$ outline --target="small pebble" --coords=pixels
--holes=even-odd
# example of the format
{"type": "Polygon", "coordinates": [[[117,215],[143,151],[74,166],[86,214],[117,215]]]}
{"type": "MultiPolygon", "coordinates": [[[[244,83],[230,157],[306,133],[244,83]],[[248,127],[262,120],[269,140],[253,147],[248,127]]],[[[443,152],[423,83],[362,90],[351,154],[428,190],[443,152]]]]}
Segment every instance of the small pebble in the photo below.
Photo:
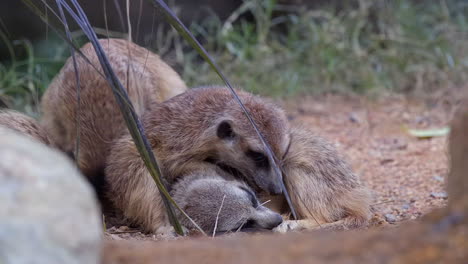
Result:
{"type": "Polygon", "coordinates": [[[353,112],[354,113],[350,113],[348,117],[351,122],[354,123],[361,123],[360,120],[360,119],[357,115],[357,114],[353,112]]]}
{"type": "Polygon", "coordinates": [[[395,223],[396,221],[396,217],[392,214],[385,214],[384,216],[387,222],[390,223],[395,223]]]}
{"type": "Polygon", "coordinates": [[[395,161],[394,159],[388,158],[389,159],[384,159],[379,162],[381,163],[379,164],[384,165],[388,163],[391,163],[395,161]]]}
{"type": "Polygon", "coordinates": [[[436,181],[443,182],[444,180],[444,178],[440,176],[437,175],[433,177],[436,181]]]}
{"type": "Polygon", "coordinates": [[[407,210],[411,207],[410,206],[409,204],[405,204],[401,207],[405,210],[407,210]]]}
{"type": "Polygon", "coordinates": [[[448,194],[445,192],[433,192],[429,195],[433,198],[439,198],[446,199],[448,198],[448,194]]]}

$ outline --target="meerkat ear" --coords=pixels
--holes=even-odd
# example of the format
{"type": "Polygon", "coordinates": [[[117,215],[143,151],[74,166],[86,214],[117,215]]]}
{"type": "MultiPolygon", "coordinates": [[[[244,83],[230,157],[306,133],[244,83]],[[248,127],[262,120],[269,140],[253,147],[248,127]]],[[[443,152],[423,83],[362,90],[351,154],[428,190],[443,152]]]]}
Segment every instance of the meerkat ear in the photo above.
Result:
{"type": "Polygon", "coordinates": [[[235,134],[232,128],[230,121],[224,120],[218,125],[217,132],[217,136],[222,139],[231,139],[235,137],[235,134]]]}

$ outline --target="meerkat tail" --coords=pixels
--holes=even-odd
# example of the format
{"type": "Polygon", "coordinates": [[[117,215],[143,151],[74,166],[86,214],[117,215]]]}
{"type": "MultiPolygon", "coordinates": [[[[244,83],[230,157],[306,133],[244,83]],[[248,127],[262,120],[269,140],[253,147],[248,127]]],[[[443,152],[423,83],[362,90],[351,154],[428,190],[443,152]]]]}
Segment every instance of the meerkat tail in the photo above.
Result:
{"type": "Polygon", "coordinates": [[[370,208],[371,198],[369,190],[363,186],[358,177],[330,143],[317,135],[302,128],[293,127],[291,132],[292,140],[289,151],[283,162],[284,178],[287,187],[290,191],[291,197],[300,219],[310,219],[315,221],[319,224],[329,223],[342,220],[350,227],[359,227],[365,225],[370,217],[370,208]]]}

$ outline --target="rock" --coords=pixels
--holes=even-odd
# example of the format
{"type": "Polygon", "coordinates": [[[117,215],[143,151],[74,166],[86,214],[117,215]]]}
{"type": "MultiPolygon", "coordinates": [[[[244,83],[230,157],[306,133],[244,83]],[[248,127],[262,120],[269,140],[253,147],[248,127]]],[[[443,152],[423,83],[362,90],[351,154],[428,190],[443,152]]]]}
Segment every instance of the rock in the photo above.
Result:
{"type": "Polygon", "coordinates": [[[381,166],[382,165],[383,165],[394,162],[395,160],[391,158],[387,158],[380,161],[381,166]]]}
{"type": "Polygon", "coordinates": [[[375,148],[380,150],[395,151],[403,150],[407,149],[408,145],[408,142],[403,138],[395,137],[385,137],[387,138],[382,138],[376,139],[375,148]]]}
{"type": "Polygon", "coordinates": [[[396,221],[396,217],[392,214],[385,214],[385,218],[388,223],[395,223],[396,221]]]}
{"type": "Polygon", "coordinates": [[[445,192],[431,192],[430,196],[433,198],[437,198],[446,199],[448,198],[448,194],[445,192]]]}
{"type": "Polygon", "coordinates": [[[444,178],[438,175],[436,175],[432,178],[434,178],[434,180],[441,182],[445,181],[444,180],[444,178]]]}
{"type": "Polygon", "coordinates": [[[0,127],[0,263],[38,263],[59,264],[98,263],[101,249],[102,227],[99,211],[94,192],[69,159],[60,153],[42,144],[8,129],[0,127]]]}
{"type": "Polygon", "coordinates": [[[293,115],[289,114],[288,116],[287,114],[287,119],[290,121],[292,121],[296,119],[297,118],[293,115]]]}
{"type": "Polygon", "coordinates": [[[361,119],[360,118],[356,112],[353,112],[349,114],[348,117],[349,121],[353,123],[361,123],[361,119]]]}

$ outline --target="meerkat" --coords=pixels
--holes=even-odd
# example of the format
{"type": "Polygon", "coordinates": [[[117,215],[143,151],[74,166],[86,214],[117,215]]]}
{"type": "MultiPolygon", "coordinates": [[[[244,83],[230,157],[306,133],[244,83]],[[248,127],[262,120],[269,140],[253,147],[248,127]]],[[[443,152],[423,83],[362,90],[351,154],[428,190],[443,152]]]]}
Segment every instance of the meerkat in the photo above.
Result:
{"type": "MultiPolygon", "coordinates": [[[[275,175],[273,166],[269,162],[259,138],[243,112],[226,87],[202,87],[193,89],[159,104],[154,104],[142,115],[142,122],[149,141],[161,168],[162,173],[169,186],[185,175],[201,170],[221,170],[244,181],[257,192],[263,190],[272,194],[281,194],[280,180],[275,175]]],[[[105,173],[108,195],[115,207],[121,210],[126,218],[139,223],[147,232],[159,232],[158,229],[168,224],[161,197],[128,132],[113,143],[107,162],[105,173]]],[[[276,157],[282,157],[286,152],[289,142],[289,123],[282,109],[265,99],[243,91],[237,92],[257,124],[260,131],[276,157]]]]}
{"type": "MultiPolygon", "coordinates": [[[[291,144],[287,153],[282,160],[282,169],[284,173],[284,180],[299,219],[305,220],[291,223],[284,222],[286,229],[292,228],[296,229],[321,227],[331,223],[336,223],[347,228],[365,227],[371,215],[370,207],[371,197],[370,192],[361,182],[358,176],[352,171],[350,167],[332,144],[312,131],[299,126],[291,126],[291,144]]],[[[267,206],[283,214],[289,211],[284,197],[270,197],[265,194],[263,199],[273,199],[267,206]]]]}
{"type": "MultiPolygon", "coordinates": [[[[222,234],[228,232],[247,231],[267,229],[272,229],[281,224],[283,220],[281,215],[267,208],[260,203],[255,193],[248,185],[241,181],[234,179],[227,180],[226,177],[222,177],[218,172],[205,170],[194,172],[184,177],[174,184],[171,194],[173,198],[182,209],[208,234],[222,234]]],[[[178,217],[183,225],[190,230],[195,228],[192,222],[182,215],[178,210],[178,217]]]]}
{"type": "Polygon", "coordinates": [[[8,110],[0,110],[0,126],[2,126],[21,133],[30,137],[44,144],[49,145],[50,141],[48,136],[46,132],[40,125],[36,120],[26,115],[16,111],[12,110],[8,110]]]}
{"type": "MultiPolygon", "coordinates": [[[[80,169],[92,183],[98,180],[103,173],[105,160],[109,150],[109,146],[114,139],[126,130],[125,123],[110,87],[105,78],[98,73],[101,69],[99,62],[92,45],[89,43],[83,46],[80,50],[96,68],[89,64],[80,56],[76,56],[77,69],[79,73],[80,91],[80,108],[78,114],[77,91],[77,85],[73,60],[69,58],[59,73],[54,79],[42,97],[42,118],[41,123],[49,135],[53,144],[59,149],[67,153],[75,159],[80,169]],[[75,143],[79,136],[79,156],[74,158],[75,143]]],[[[125,88],[137,114],[141,115],[151,104],[161,102],[185,91],[186,86],[177,73],[158,56],[144,48],[122,39],[101,39],[100,42],[114,71],[125,88]]]]}

